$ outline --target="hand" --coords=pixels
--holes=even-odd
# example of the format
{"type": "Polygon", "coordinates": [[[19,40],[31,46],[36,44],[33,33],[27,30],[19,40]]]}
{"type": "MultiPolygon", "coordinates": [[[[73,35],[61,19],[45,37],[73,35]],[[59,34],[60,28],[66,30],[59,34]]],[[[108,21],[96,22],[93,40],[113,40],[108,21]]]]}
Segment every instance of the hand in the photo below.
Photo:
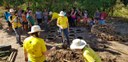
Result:
{"type": "Polygon", "coordinates": [[[53,47],[49,50],[53,50],[52,51],[57,49],[55,48],[57,47],[53,47]]]}
{"type": "Polygon", "coordinates": [[[64,28],[62,26],[58,26],[62,29],[64,28]]]}

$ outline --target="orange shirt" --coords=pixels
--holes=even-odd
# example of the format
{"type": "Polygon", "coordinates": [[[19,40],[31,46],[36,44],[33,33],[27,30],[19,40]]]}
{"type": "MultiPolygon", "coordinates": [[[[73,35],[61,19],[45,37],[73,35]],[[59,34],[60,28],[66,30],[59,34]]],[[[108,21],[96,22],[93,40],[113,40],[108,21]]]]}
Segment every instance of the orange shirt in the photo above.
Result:
{"type": "Polygon", "coordinates": [[[22,14],[22,20],[23,22],[27,22],[27,20],[26,15],[22,14]]]}

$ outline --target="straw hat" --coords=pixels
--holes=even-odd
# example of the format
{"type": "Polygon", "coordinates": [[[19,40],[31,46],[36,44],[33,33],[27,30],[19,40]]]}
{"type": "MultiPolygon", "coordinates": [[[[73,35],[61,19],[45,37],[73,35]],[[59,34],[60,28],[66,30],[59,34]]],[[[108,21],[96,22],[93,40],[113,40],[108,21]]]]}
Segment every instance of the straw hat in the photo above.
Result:
{"type": "Polygon", "coordinates": [[[60,12],[59,16],[65,16],[65,12],[61,11],[60,12]]]}
{"type": "Polygon", "coordinates": [[[87,44],[84,40],[78,39],[74,39],[72,42],[71,46],[70,44],[70,49],[83,49],[87,44]]]}
{"type": "Polygon", "coordinates": [[[28,33],[28,34],[32,34],[32,33],[44,31],[43,29],[42,31],[39,25],[35,25],[31,27],[31,31],[29,32],[28,33]]]}

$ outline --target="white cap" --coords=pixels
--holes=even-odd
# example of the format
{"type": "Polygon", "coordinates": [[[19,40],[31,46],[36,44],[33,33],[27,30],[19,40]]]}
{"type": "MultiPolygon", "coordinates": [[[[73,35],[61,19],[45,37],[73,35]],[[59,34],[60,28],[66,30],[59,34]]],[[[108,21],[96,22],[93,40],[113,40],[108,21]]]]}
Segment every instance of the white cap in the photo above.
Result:
{"type": "Polygon", "coordinates": [[[61,11],[60,12],[59,16],[65,16],[65,12],[61,11]]]}
{"type": "Polygon", "coordinates": [[[51,12],[50,10],[49,15],[52,15],[52,11],[51,12]]]}
{"type": "Polygon", "coordinates": [[[44,31],[43,29],[42,31],[39,25],[35,25],[31,27],[31,31],[29,32],[28,33],[28,34],[32,34],[32,33],[44,31]]]}
{"type": "Polygon", "coordinates": [[[70,44],[70,49],[83,49],[87,44],[84,40],[78,39],[74,39],[72,42],[71,46],[70,44]]]}
{"type": "Polygon", "coordinates": [[[15,12],[14,9],[10,9],[9,12],[15,12]]]}

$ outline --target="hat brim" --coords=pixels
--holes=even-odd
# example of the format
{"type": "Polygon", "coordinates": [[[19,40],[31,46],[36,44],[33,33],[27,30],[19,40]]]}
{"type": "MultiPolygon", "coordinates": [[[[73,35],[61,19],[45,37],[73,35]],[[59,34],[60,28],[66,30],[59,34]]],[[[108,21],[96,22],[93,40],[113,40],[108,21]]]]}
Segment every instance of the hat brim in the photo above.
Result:
{"type": "Polygon", "coordinates": [[[40,31],[28,32],[28,34],[31,34],[37,32],[43,32],[45,30],[40,30],[40,31]]]}
{"type": "Polygon", "coordinates": [[[65,16],[63,14],[59,14],[59,16],[65,16]]]}
{"type": "Polygon", "coordinates": [[[85,45],[79,46],[77,46],[73,44],[70,46],[70,49],[82,49],[86,46],[85,45]]]}
{"type": "Polygon", "coordinates": [[[82,49],[87,45],[85,41],[83,40],[80,41],[84,44],[79,46],[75,45],[75,43],[73,43],[70,45],[70,49],[82,49]]]}

